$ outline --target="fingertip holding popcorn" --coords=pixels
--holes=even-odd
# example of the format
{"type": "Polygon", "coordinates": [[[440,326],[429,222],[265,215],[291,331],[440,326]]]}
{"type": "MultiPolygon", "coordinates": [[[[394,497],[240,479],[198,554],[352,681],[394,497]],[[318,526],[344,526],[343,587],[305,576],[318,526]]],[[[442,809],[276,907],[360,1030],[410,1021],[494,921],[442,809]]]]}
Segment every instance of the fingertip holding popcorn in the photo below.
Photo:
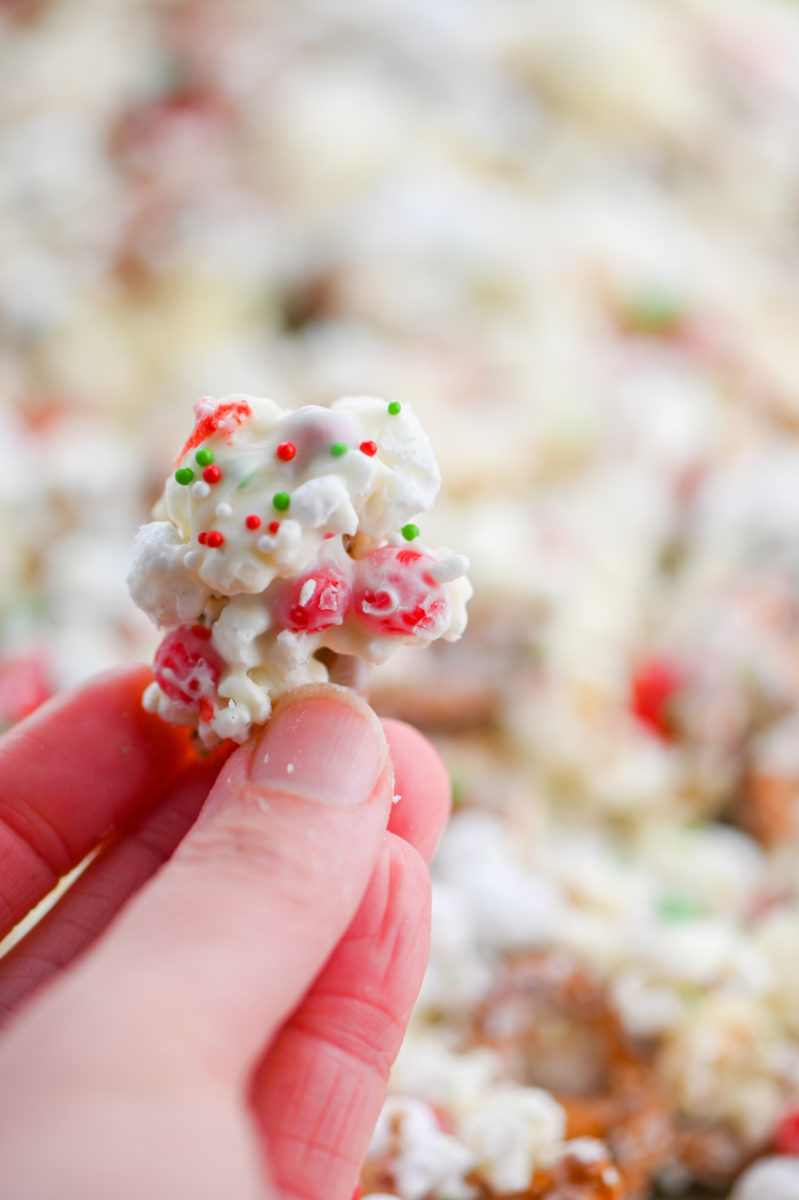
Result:
{"type": "Polygon", "coordinates": [[[435,639],[458,640],[466,626],[466,605],[473,589],[466,578],[469,560],[446,549],[431,550],[422,541],[417,516],[432,507],[442,481],[430,443],[409,404],[369,397],[345,397],[329,405],[285,411],[269,399],[229,395],[217,401],[205,396],[195,404],[195,427],[178,455],[152,522],[139,529],[128,581],[131,598],[165,632],[153,663],[154,681],[144,693],[144,706],[168,721],[194,727],[205,746],[229,738],[241,743],[270,716],[273,698],[304,684],[324,682],[337,655],[381,664],[401,645],[425,646],[435,639]]]}

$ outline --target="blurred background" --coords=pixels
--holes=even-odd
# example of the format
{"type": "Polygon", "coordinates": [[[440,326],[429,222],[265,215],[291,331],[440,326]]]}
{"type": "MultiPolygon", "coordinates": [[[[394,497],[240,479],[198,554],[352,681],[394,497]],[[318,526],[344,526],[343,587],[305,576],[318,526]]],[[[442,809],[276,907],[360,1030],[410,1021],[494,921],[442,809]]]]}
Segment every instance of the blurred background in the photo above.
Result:
{"type": "MultiPolygon", "coordinates": [[[[246,391],[291,406],[369,392],[413,403],[432,439],[446,480],[439,509],[423,519],[423,539],[469,553],[476,590],[469,632],[459,645],[399,656],[376,676],[375,705],[421,724],[438,742],[452,773],[457,811],[438,857],[432,963],[392,1087],[440,1115],[434,1132],[406,1118],[405,1142],[375,1148],[364,1179],[407,1200],[520,1194],[501,1170],[511,1151],[475,1137],[475,1114],[509,1129],[490,1104],[540,1086],[559,1097],[571,1136],[598,1135],[621,1166],[630,1198],[707,1188],[746,1199],[779,1200],[748,1167],[777,1148],[799,1189],[799,755],[799,7],[784,0],[0,0],[0,506],[5,547],[0,585],[0,719],[8,726],[56,690],[118,661],[150,656],[157,638],[124,589],[132,536],[157,497],[198,395],[246,391]],[[429,1174],[402,1173],[416,1140],[428,1147],[429,1174]]],[[[513,1144],[531,1180],[546,1137],[523,1125],[513,1144]]]]}

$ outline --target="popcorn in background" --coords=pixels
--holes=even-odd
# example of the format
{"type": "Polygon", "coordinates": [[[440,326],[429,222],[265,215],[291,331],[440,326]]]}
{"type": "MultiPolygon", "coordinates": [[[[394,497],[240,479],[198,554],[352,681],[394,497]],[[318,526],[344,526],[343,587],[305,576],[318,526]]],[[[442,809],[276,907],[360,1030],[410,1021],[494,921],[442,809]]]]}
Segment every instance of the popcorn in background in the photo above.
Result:
{"type": "MultiPolygon", "coordinates": [[[[11,722],[49,692],[124,658],[153,656],[155,634],[124,594],[128,547],[159,493],[170,446],[180,444],[186,404],[205,391],[268,394],[286,410],[339,395],[388,395],[413,404],[441,459],[443,493],[424,538],[468,553],[476,591],[464,640],[417,657],[402,650],[375,673],[374,701],[433,732],[453,772],[459,808],[435,864],[433,956],[395,1081],[398,1094],[449,1110],[461,1086],[476,1104],[496,1088],[547,1088],[532,1069],[514,1081],[497,1051],[474,1045],[474,1018],[514,956],[568,957],[630,1041],[667,1114],[673,1147],[655,1171],[672,1191],[734,1184],[736,1200],[795,1187],[795,1150],[764,1158],[799,1099],[799,980],[793,967],[799,924],[797,414],[799,387],[796,194],[799,189],[799,13],[781,0],[641,0],[361,4],[353,0],[295,0],[287,6],[150,0],[26,0],[0,8],[0,379],[4,456],[0,482],[5,568],[0,586],[0,681],[18,679],[0,719],[11,722]]],[[[430,1170],[446,1180],[451,1146],[431,1136],[430,1170]]],[[[596,1065],[588,1045],[547,1068],[596,1065]]],[[[506,1161],[529,1144],[521,1132],[506,1161]]]]}

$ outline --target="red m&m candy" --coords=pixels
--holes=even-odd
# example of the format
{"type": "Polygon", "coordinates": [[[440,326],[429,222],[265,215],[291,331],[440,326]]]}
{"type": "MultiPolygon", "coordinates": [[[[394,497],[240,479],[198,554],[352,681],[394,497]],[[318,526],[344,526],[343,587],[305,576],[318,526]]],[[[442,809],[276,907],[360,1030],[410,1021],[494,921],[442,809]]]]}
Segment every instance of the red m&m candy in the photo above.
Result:
{"type": "Polygon", "coordinates": [[[274,602],[273,611],[277,623],[294,632],[316,632],[342,623],[350,604],[351,593],[349,584],[343,572],[330,564],[287,581],[274,602]]]}
{"type": "Polygon", "coordinates": [[[210,701],[216,695],[216,688],[224,665],[221,657],[211,643],[211,631],[203,625],[185,625],[173,630],[163,639],[156,652],[153,664],[153,674],[162,691],[176,703],[192,707],[198,706],[203,698],[210,701]]]}
{"type": "Polygon", "coordinates": [[[435,636],[445,628],[449,615],[449,596],[447,588],[437,583],[429,573],[436,560],[420,552],[406,547],[384,546],[356,562],[353,595],[353,612],[361,623],[378,634],[404,636],[419,634],[435,636]]]}

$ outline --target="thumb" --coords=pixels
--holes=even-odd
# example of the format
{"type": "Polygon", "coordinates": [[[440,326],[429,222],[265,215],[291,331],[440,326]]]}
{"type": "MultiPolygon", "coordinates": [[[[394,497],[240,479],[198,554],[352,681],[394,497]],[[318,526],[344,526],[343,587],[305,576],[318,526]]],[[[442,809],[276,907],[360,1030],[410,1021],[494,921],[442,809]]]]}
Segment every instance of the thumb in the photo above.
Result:
{"type": "Polygon", "coordinates": [[[354,916],[373,870],[391,807],[393,777],[385,736],[373,711],[356,694],[330,686],[306,688],[284,699],[259,739],[238,750],[226,763],[199,818],[170,861],[112,925],[104,940],[64,984],[77,1018],[117,1061],[122,1054],[128,1071],[151,1071],[150,1052],[172,1070],[203,1065],[238,1081],[307,990],[354,916]]]}

